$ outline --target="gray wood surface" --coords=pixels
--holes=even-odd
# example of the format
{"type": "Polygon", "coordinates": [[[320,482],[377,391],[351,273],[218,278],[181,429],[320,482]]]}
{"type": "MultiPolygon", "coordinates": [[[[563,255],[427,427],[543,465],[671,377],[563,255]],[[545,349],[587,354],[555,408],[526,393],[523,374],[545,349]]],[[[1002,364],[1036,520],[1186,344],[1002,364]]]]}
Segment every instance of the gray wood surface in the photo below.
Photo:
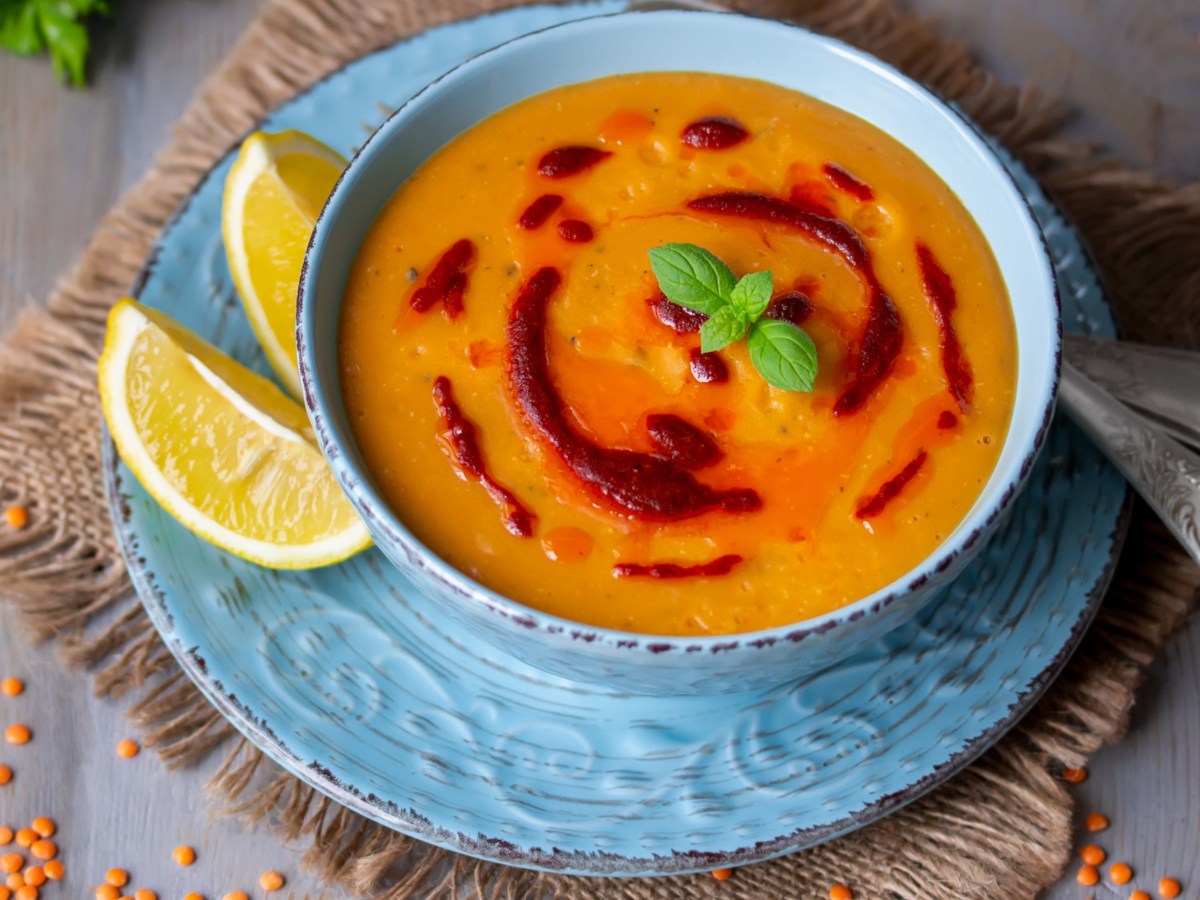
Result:
{"type": "MultiPolygon", "coordinates": [[[[7,327],[23,307],[41,302],[56,275],[75,259],[102,214],[146,167],[203,74],[219,61],[260,6],[260,0],[120,0],[116,20],[99,43],[94,87],[83,93],[54,85],[45,61],[0,58],[0,328],[7,327]]],[[[49,648],[31,648],[22,640],[11,612],[0,607],[0,675],[19,675],[30,684],[25,696],[0,699],[0,727],[19,720],[34,729],[34,741],[21,749],[0,744],[0,761],[12,765],[17,777],[0,791],[0,824],[20,825],[39,814],[57,819],[68,879],[44,890],[43,897],[83,898],[111,865],[128,868],[136,885],[154,889],[166,900],[196,889],[211,900],[237,888],[258,897],[257,876],[270,867],[289,875],[289,888],[276,896],[339,896],[321,892],[299,872],[296,856],[262,831],[247,833],[228,820],[208,821],[202,792],[204,772],[168,773],[152,753],[121,761],[113,751],[118,740],[130,734],[119,703],[94,701],[85,678],[63,671],[49,648]],[[196,846],[199,861],[187,870],[174,865],[169,852],[181,842],[196,846]]],[[[1180,183],[1200,178],[1200,6],[1193,0],[1026,0],[910,0],[909,6],[940,17],[946,29],[976,49],[993,70],[1012,82],[1031,78],[1081,109],[1075,133],[1104,140],[1124,156],[1180,183]]],[[[1105,811],[1114,825],[1098,842],[1138,872],[1133,886],[1095,889],[1096,898],[1126,897],[1135,885],[1153,893],[1159,876],[1171,874],[1185,882],[1185,897],[1200,897],[1200,768],[1200,623],[1195,620],[1171,641],[1143,687],[1129,738],[1097,755],[1088,781],[1077,789],[1081,813],[1105,811]]],[[[1086,897],[1070,870],[1067,879],[1048,893],[1050,900],[1086,897]]]]}

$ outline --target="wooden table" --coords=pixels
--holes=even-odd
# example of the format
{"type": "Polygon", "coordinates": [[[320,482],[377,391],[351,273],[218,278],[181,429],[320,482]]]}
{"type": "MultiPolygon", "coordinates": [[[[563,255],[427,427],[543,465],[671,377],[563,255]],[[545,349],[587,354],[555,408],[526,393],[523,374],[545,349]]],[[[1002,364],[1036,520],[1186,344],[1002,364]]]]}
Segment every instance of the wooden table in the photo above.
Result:
{"type": "MultiPolygon", "coordinates": [[[[95,83],[86,93],[54,85],[45,60],[0,60],[0,328],[9,325],[22,308],[42,301],[55,276],[76,258],[101,215],[146,168],[202,76],[222,58],[260,6],[260,0],[124,0],[98,49],[95,83]]],[[[130,869],[134,886],[152,887],[166,900],[196,889],[212,900],[235,888],[256,895],[258,874],[271,867],[286,873],[292,895],[332,897],[298,872],[295,856],[262,831],[242,834],[230,820],[205,821],[202,771],[168,773],[152,754],[118,760],[113,747],[130,732],[121,714],[126,703],[93,701],[87,679],[59,667],[50,648],[31,648],[19,638],[12,612],[0,608],[0,675],[20,675],[30,686],[18,701],[0,697],[0,723],[22,720],[35,730],[34,742],[23,748],[0,748],[0,758],[16,770],[14,782],[0,790],[0,823],[16,825],[42,814],[56,818],[69,880],[43,896],[84,898],[111,865],[130,869]],[[171,849],[184,842],[195,846],[200,858],[186,870],[171,861],[171,849]]],[[[1030,78],[1076,104],[1083,113],[1074,132],[1104,140],[1123,156],[1178,182],[1200,178],[1200,6],[1193,0],[1014,0],[986,4],[970,0],[911,0],[913,8],[942,17],[946,29],[975,48],[992,70],[1011,82],[1030,78]]],[[[1140,874],[1135,884],[1153,893],[1159,875],[1172,874],[1184,881],[1188,897],[1200,896],[1200,756],[1200,622],[1195,620],[1171,640],[1142,688],[1130,736],[1095,757],[1088,782],[1077,789],[1081,812],[1104,811],[1114,824],[1101,843],[1140,874]]],[[[1075,900],[1085,895],[1070,876],[1047,895],[1054,900],[1075,900]]],[[[1096,898],[1127,897],[1101,887],[1096,898]]]]}

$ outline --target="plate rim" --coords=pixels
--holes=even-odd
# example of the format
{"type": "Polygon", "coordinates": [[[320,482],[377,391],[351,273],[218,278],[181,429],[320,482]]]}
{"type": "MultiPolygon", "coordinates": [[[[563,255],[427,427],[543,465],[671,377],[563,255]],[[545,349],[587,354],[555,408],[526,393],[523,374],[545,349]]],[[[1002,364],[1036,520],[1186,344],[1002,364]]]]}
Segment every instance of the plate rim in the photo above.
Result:
{"type": "MultiPolygon", "coordinates": [[[[1133,493],[1126,483],[1120,510],[1107,535],[1108,559],[1089,590],[1081,612],[1058,652],[1015,698],[1007,715],[903,790],[881,797],[833,823],[796,830],[728,852],[679,851],[640,858],[598,850],[587,852],[521,848],[504,838],[473,837],[436,826],[415,809],[401,809],[338,779],[330,770],[300,758],[226,686],[209,674],[202,654],[180,642],[165,596],[131,532],[131,510],[121,495],[120,460],[106,425],[101,424],[101,438],[106,497],[117,542],[135,591],[154,627],[191,682],[230,724],[260,751],[310,787],[387,828],[452,851],[503,864],[574,874],[635,876],[681,874],[762,861],[802,850],[862,827],[896,811],[949,780],[989,750],[1029,712],[1069,662],[1095,616],[1115,572],[1127,536],[1133,505],[1133,493]]],[[[243,142],[283,105],[299,100],[363,60],[394,51],[433,30],[473,24],[533,8],[551,8],[559,4],[539,4],[495,10],[427,28],[351,59],[269,109],[219,156],[181,199],[159,231],[129,291],[139,297],[154,274],[165,239],[186,214],[193,200],[243,142]]],[[[1086,242],[1052,199],[1045,197],[1084,253],[1085,263],[1110,314],[1114,311],[1086,242]]],[[[981,135],[988,134],[940,92],[922,85],[981,135]]],[[[578,10],[608,7],[606,0],[577,0],[567,5],[578,10]]],[[[845,41],[813,32],[822,38],[851,48],[845,41]]]]}
{"type": "Polygon", "coordinates": [[[748,847],[722,852],[680,851],[640,858],[598,850],[588,853],[522,848],[507,839],[483,836],[473,837],[436,826],[415,809],[402,809],[344,783],[327,768],[304,761],[217,679],[210,676],[203,655],[179,640],[164,596],[130,532],[129,511],[121,499],[120,459],[106,427],[102,427],[102,447],[105,481],[117,540],[135,591],[165,645],[198,690],[255,748],[315,790],[380,825],[438,847],[491,862],[566,874],[633,877],[686,874],[759,862],[807,849],[885,818],[946,782],[991,749],[1028,714],[1070,661],[1096,615],[1119,562],[1132,514],[1134,496],[1126,484],[1120,511],[1109,534],[1109,559],[1088,591],[1084,606],[1060,650],[1010,705],[1009,714],[904,789],[885,796],[830,824],[794,830],[748,847]]]}

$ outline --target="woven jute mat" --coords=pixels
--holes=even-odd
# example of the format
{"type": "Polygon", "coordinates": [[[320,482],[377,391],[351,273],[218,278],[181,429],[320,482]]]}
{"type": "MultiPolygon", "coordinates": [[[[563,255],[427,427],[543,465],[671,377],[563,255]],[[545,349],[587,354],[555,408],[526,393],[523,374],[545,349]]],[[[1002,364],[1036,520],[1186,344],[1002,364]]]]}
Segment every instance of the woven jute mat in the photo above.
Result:
{"type": "MultiPolygon", "coordinates": [[[[56,638],[68,663],[90,670],[99,695],[135,695],[132,716],[145,741],[171,765],[210,765],[219,810],[270,824],[284,839],[309,843],[304,862],[352,892],[393,898],[442,895],[688,898],[712,896],[818,898],[836,881],[851,883],[858,898],[973,898],[1003,900],[1030,897],[1059,876],[1069,858],[1071,800],[1056,774],[1062,766],[1080,766],[1099,745],[1122,734],[1140,674],[1195,600],[1200,573],[1142,509],[1135,509],[1126,549],[1101,611],[1075,658],[1032,713],[979,761],[935,791],[875,825],[803,853],[745,868],[724,884],[705,875],[618,881],[540,875],[455,856],[385,830],[338,806],[276,767],[240,738],[186,679],[156,635],[133,592],[110,527],[103,487],[95,367],[109,306],[129,289],[159,229],[208,167],[269,109],[346,61],[431,25],[509,5],[501,0],[274,0],[220,69],[205,82],[151,171],[105,218],[77,267],[62,279],[43,311],[27,313],[0,348],[0,502],[28,505],[30,527],[0,536],[0,589],[36,636],[56,638]]],[[[1200,185],[1173,190],[1085,148],[1056,140],[1062,110],[1037,92],[1003,86],[929,26],[898,12],[885,0],[783,0],[733,4],[747,12],[786,18],[862,46],[951,98],[1033,170],[1085,237],[1098,261],[1128,338],[1195,348],[1200,340],[1200,185]]]]}

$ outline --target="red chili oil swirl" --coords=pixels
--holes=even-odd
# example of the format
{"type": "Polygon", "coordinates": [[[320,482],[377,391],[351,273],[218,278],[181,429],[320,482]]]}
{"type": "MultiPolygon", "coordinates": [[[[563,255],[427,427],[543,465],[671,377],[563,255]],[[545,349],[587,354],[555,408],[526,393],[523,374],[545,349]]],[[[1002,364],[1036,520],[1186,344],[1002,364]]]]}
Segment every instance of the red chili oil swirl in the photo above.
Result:
{"type": "Polygon", "coordinates": [[[554,267],[544,267],[536,271],[521,288],[511,308],[507,330],[510,389],[530,425],[553,447],[567,467],[586,487],[629,516],[650,521],[677,521],[711,511],[750,512],[761,508],[761,497],[752,489],[716,490],[700,482],[680,463],[637,451],[599,446],[581,434],[574,425],[550,377],[545,333],[548,303],[561,284],[561,275],[554,267]]]}
{"type": "Polygon", "coordinates": [[[916,242],[916,251],[921,271],[926,297],[930,304],[940,332],[940,347],[944,371],[949,391],[964,413],[968,411],[973,395],[973,378],[971,368],[964,354],[951,318],[953,312],[957,305],[956,293],[949,275],[940,267],[929,248],[921,242],[916,242]]]}
{"type": "Polygon", "coordinates": [[[811,213],[832,218],[836,215],[830,203],[830,199],[827,188],[820,181],[806,181],[792,186],[789,192],[789,199],[792,204],[799,208],[811,213]]]}
{"type": "Polygon", "coordinates": [[[703,352],[698,348],[692,348],[690,352],[689,368],[695,381],[702,384],[717,384],[729,382],[729,370],[723,359],[715,352],[703,352]]]}
{"type": "Polygon", "coordinates": [[[949,430],[955,428],[958,423],[958,419],[953,412],[947,410],[940,413],[936,423],[939,430],[949,430]]]}
{"type": "Polygon", "coordinates": [[[586,171],[613,154],[609,151],[583,145],[571,145],[553,149],[544,154],[539,161],[537,169],[538,174],[548,178],[558,179],[568,177],[586,171]]]}
{"type": "Polygon", "coordinates": [[[557,231],[561,238],[570,243],[586,243],[591,241],[594,236],[593,228],[587,223],[581,220],[571,219],[562,221],[558,226],[557,231]]]}
{"type": "Polygon", "coordinates": [[[529,205],[522,213],[518,221],[519,227],[525,230],[535,230],[545,223],[548,219],[563,203],[563,196],[555,194],[543,194],[533,201],[529,205]]]}
{"type": "Polygon", "coordinates": [[[681,133],[681,143],[696,149],[713,150],[722,150],[737,145],[749,137],[748,131],[736,120],[722,116],[711,116],[701,118],[688,124],[681,133]]]}
{"type": "Polygon", "coordinates": [[[859,410],[890,373],[904,340],[898,310],[878,281],[868,250],[855,230],[843,221],[811,212],[782,199],[751,192],[726,192],[692,200],[686,205],[694,211],[775,223],[793,228],[842,257],[847,264],[856,270],[866,285],[869,294],[867,323],[860,339],[851,382],[844,389],[832,408],[835,416],[851,414],[859,410]]]}
{"type": "Polygon", "coordinates": [[[703,324],[709,318],[705,314],[692,310],[669,301],[661,291],[658,295],[647,302],[652,312],[658,321],[679,334],[694,333],[699,331],[703,324]]]}
{"type": "Polygon", "coordinates": [[[502,510],[504,526],[509,533],[519,537],[531,537],[536,516],[509,490],[494,480],[488,472],[477,440],[475,424],[463,414],[454,397],[452,383],[446,376],[439,376],[433,383],[433,397],[444,428],[443,437],[447,450],[463,473],[477,480],[502,510]]]}
{"type": "Polygon", "coordinates": [[[673,414],[649,414],[646,419],[647,431],[659,454],[689,469],[697,469],[713,465],[721,459],[723,454],[716,442],[707,434],[681,417],[673,414]]]}
{"type": "Polygon", "coordinates": [[[468,285],[467,270],[475,259],[475,245],[467,238],[458,241],[443,253],[426,278],[422,286],[412,293],[408,302],[413,310],[424,313],[441,300],[446,316],[454,320],[462,310],[463,298],[468,285]]]}
{"type": "Polygon", "coordinates": [[[786,322],[798,326],[808,319],[813,311],[813,305],[810,299],[803,293],[796,291],[791,291],[773,297],[764,313],[764,317],[786,322]]]}
{"type": "Polygon", "coordinates": [[[829,181],[837,188],[861,201],[872,201],[875,195],[873,189],[867,184],[839,165],[832,163],[826,163],[822,168],[822,172],[829,181]]]}
{"type": "Polygon", "coordinates": [[[916,476],[927,460],[927,454],[926,450],[921,450],[896,476],[884,483],[872,497],[861,503],[857,508],[855,514],[857,518],[865,520],[880,515],[886,508],[901,492],[906,485],[916,476]]]}
{"type": "Polygon", "coordinates": [[[726,575],[744,560],[740,555],[728,554],[706,563],[686,566],[674,563],[655,563],[651,564],[619,563],[613,566],[612,571],[614,577],[647,577],[663,579],[690,577],[712,577],[726,575]]]}

